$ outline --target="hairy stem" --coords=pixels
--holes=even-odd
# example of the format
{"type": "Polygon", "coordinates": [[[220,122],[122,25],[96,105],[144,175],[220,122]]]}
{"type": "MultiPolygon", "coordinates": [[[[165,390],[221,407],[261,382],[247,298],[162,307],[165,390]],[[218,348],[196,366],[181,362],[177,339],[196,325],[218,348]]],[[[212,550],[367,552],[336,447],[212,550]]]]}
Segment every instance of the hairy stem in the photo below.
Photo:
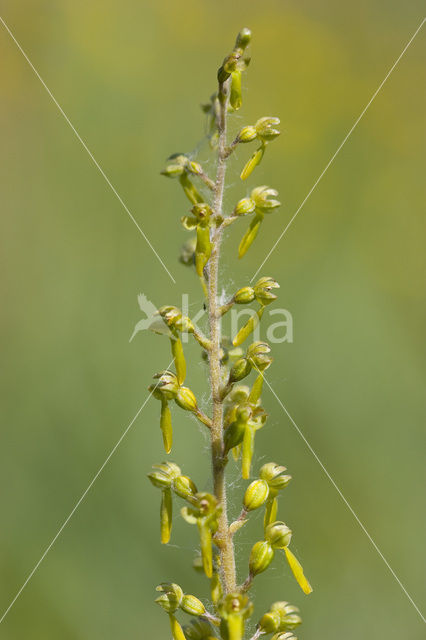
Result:
{"type": "MultiPolygon", "coordinates": [[[[214,492],[221,508],[218,530],[216,536],[220,550],[221,558],[221,581],[224,592],[228,593],[236,590],[236,573],[233,541],[229,529],[227,511],[227,502],[223,437],[223,401],[221,396],[220,331],[220,307],[218,299],[218,278],[220,247],[222,232],[221,225],[213,231],[211,240],[212,248],[209,264],[208,291],[208,305],[210,336],[209,367],[213,406],[213,413],[211,431],[211,448],[214,492]]],[[[215,216],[222,216],[223,198],[226,169],[226,127],[229,81],[219,85],[220,111],[218,117],[218,128],[219,134],[217,172],[213,195],[213,211],[215,216]]]]}

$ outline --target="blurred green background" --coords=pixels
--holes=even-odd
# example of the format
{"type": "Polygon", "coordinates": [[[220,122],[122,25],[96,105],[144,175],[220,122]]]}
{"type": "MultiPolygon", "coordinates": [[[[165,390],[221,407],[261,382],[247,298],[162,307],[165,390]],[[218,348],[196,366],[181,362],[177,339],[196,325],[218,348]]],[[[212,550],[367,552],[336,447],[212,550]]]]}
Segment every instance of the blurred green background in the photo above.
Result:
{"type": "MultiPolygon", "coordinates": [[[[240,264],[234,257],[245,222],[229,235],[224,248],[223,283],[228,291],[246,284],[422,20],[422,2],[363,0],[355,5],[331,0],[235,2],[189,0],[181,2],[3,0],[0,13],[176,278],[174,286],[64,120],[4,28],[0,25],[1,227],[1,449],[2,525],[0,529],[0,604],[3,612],[145,399],[152,374],[169,363],[168,340],[142,333],[129,345],[130,332],[141,316],[135,296],[142,291],[157,304],[180,304],[181,291],[189,293],[193,314],[203,305],[194,274],[176,262],[178,247],[187,238],[178,220],[189,208],[177,185],[158,175],[170,152],[194,150],[202,138],[205,124],[199,106],[214,91],[216,69],[242,26],[252,27],[254,40],[243,105],[234,122],[234,129],[263,115],[280,115],[283,133],[246,186],[237,177],[249,149],[241,149],[231,163],[227,207],[258,183],[278,188],[284,207],[266,220],[261,237],[240,264]]],[[[278,345],[269,375],[271,384],[419,607],[424,603],[424,386],[425,260],[424,251],[425,34],[422,30],[261,272],[281,281],[280,304],[293,313],[295,343],[278,345]]],[[[179,581],[186,591],[207,597],[205,580],[189,568],[197,532],[177,518],[172,545],[161,549],[158,538],[158,494],[145,479],[152,463],[164,459],[158,428],[158,403],[150,401],[2,624],[1,639],[104,639],[169,638],[167,618],[153,603],[154,585],[163,580],[179,581]]],[[[281,560],[255,582],[256,619],[274,599],[286,599],[300,606],[305,620],[299,636],[306,639],[424,638],[423,622],[272,395],[266,391],[264,400],[271,418],[258,436],[255,467],[272,458],[287,465],[294,478],[282,501],[281,512],[295,532],[293,545],[314,587],[313,595],[304,597],[281,560]]],[[[198,427],[176,410],[174,458],[202,489],[209,489],[208,441],[198,427]]],[[[237,540],[241,580],[251,543],[260,535],[261,523],[258,515],[237,540]]],[[[198,349],[191,347],[188,383],[206,401],[207,395],[198,349]]],[[[244,485],[232,471],[233,513],[237,515],[244,485]]]]}

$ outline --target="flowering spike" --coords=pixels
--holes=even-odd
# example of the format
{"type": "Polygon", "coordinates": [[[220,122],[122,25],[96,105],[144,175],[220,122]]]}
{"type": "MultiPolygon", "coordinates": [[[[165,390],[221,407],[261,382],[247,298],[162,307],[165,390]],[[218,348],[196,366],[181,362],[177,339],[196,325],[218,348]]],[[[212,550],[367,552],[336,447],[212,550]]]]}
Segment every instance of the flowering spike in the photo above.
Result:
{"type": "MultiPolygon", "coordinates": [[[[213,612],[209,613],[199,596],[184,593],[177,583],[163,583],[156,589],[161,592],[156,601],[169,616],[173,640],[244,640],[247,620],[252,614],[253,606],[247,594],[256,576],[268,569],[277,551],[284,551],[288,563],[297,581],[305,593],[313,591],[299,562],[289,549],[293,531],[283,522],[277,519],[278,497],[291,480],[284,466],[271,462],[264,463],[257,476],[245,487],[240,515],[233,522],[229,522],[226,508],[230,486],[226,473],[227,465],[240,458],[242,479],[251,478],[256,432],[264,426],[267,418],[261,399],[266,371],[273,361],[270,345],[255,339],[244,352],[242,345],[258,327],[264,316],[265,307],[277,299],[278,282],[270,276],[263,276],[253,284],[243,281],[233,295],[221,301],[220,265],[219,261],[221,242],[226,230],[244,216],[252,216],[237,249],[239,258],[245,256],[260,231],[265,218],[281,206],[277,190],[266,185],[256,186],[240,198],[229,212],[224,207],[228,158],[240,144],[254,143],[251,155],[239,175],[246,181],[263,159],[267,146],[280,135],[278,117],[263,116],[253,124],[245,124],[231,142],[227,138],[228,120],[242,105],[242,79],[250,61],[247,50],[251,40],[251,31],[245,27],[238,34],[233,48],[225,57],[217,72],[217,87],[207,103],[200,106],[207,119],[207,135],[211,149],[215,151],[216,177],[209,176],[194,154],[176,153],[169,157],[162,174],[178,181],[191,205],[190,212],[179,212],[180,224],[192,234],[181,250],[179,259],[182,264],[193,267],[205,297],[204,309],[207,313],[208,331],[204,334],[193,320],[176,307],[168,305],[159,308],[148,328],[170,339],[174,371],[164,370],[156,374],[149,392],[161,403],[160,424],[166,454],[171,453],[173,437],[170,402],[174,401],[182,410],[193,415],[209,429],[213,493],[199,492],[194,482],[175,463],[165,462],[153,466],[148,480],[161,491],[160,523],[162,544],[169,543],[172,528],[173,500],[184,500],[181,515],[198,533],[200,549],[192,566],[208,578],[213,612]],[[183,346],[183,334],[191,334],[203,350],[202,357],[209,369],[209,392],[198,397],[211,397],[211,418],[203,412],[195,395],[186,382],[187,366],[183,346]],[[263,537],[251,547],[247,580],[238,587],[233,538],[256,509],[264,509],[263,537]],[[253,313],[232,338],[221,336],[221,318],[236,305],[248,305],[256,303],[253,313]],[[176,616],[182,612],[193,618],[183,628],[176,616]],[[244,379],[250,386],[240,384],[244,379]]],[[[256,640],[266,634],[274,634],[272,640],[297,640],[292,632],[301,622],[298,609],[284,601],[274,602],[261,618],[251,639],[256,640]]],[[[133,335],[147,326],[144,319],[136,325],[133,335]]],[[[192,441],[190,451],[196,455],[197,447],[192,441]]]]}

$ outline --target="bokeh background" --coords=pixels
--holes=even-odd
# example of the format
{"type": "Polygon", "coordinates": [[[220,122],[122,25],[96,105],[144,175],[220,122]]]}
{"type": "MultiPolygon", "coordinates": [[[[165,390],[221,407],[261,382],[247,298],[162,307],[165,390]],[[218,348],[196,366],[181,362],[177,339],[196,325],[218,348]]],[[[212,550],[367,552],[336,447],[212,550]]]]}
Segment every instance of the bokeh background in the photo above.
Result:
{"type": "MultiPolygon", "coordinates": [[[[279,189],[283,207],[265,222],[262,234],[243,262],[234,258],[245,221],[225,241],[222,281],[228,292],[248,281],[422,20],[422,2],[363,0],[357,3],[265,0],[257,2],[156,1],[2,0],[0,13],[177,280],[173,284],[85,152],[2,25],[0,29],[1,225],[1,450],[0,604],[4,611],[147,396],[151,375],[169,363],[168,340],[146,333],[127,343],[134,325],[141,317],[135,296],[142,291],[157,304],[180,304],[181,291],[189,294],[193,314],[203,304],[194,274],[176,261],[179,245],[187,238],[178,220],[189,208],[177,185],[158,174],[170,152],[200,150],[205,159],[204,118],[198,106],[214,91],[216,70],[242,25],[254,29],[253,62],[247,74],[244,106],[233,122],[234,129],[263,115],[280,115],[283,132],[247,185],[239,183],[238,171],[250,151],[241,148],[231,162],[227,207],[257,184],[267,183],[279,189]]],[[[424,605],[424,351],[425,299],[424,214],[425,73],[426,34],[424,27],[263,269],[281,282],[280,304],[293,313],[295,342],[276,346],[269,381],[419,607],[424,605]]],[[[149,402],[1,625],[0,637],[8,640],[169,638],[167,617],[153,604],[154,585],[166,579],[180,582],[186,591],[207,597],[206,582],[190,568],[196,531],[177,517],[172,545],[161,549],[158,538],[158,494],[145,479],[152,463],[164,459],[158,429],[158,402],[149,402]]],[[[299,635],[304,639],[424,638],[424,623],[272,395],[264,392],[270,419],[257,439],[255,469],[270,458],[287,465],[294,478],[282,501],[282,515],[295,531],[293,546],[314,586],[314,594],[304,597],[281,560],[256,580],[256,620],[274,599],[287,599],[301,607],[305,621],[299,635]]],[[[175,459],[202,489],[210,489],[207,440],[196,424],[175,411],[175,459]]],[[[188,347],[190,385],[204,401],[208,398],[198,348],[188,347]]],[[[251,543],[260,535],[261,521],[258,515],[237,540],[241,580],[251,543]]],[[[232,470],[233,514],[237,514],[244,485],[232,470]]]]}

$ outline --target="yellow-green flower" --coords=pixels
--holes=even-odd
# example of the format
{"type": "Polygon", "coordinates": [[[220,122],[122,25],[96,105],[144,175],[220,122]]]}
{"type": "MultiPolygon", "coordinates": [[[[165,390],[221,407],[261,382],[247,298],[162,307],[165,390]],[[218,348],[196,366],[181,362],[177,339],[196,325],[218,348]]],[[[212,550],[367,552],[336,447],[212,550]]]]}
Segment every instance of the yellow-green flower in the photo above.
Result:
{"type": "Polygon", "coordinates": [[[202,558],[204,571],[207,577],[211,578],[213,571],[212,540],[212,535],[217,531],[218,525],[218,518],[221,510],[218,506],[216,497],[208,493],[202,492],[196,494],[193,499],[190,507],[183,507],[181,511],[183,517],[188,523],[197,525],[199,532],[202,558]]]}
{"type": "Polygon", "coordinates": [[[180,468],[175,464],[170,462],[166,462],[161,464],[153,465],[153,471],[147,476],[155,487],[162,489],[162,495],[160,511],[161,544],[167,544],[170,539],[172,527],[172,516],[173,512],[172,497],[172,487],[176,478],[180,476],[181,472],[180,468]]]}

